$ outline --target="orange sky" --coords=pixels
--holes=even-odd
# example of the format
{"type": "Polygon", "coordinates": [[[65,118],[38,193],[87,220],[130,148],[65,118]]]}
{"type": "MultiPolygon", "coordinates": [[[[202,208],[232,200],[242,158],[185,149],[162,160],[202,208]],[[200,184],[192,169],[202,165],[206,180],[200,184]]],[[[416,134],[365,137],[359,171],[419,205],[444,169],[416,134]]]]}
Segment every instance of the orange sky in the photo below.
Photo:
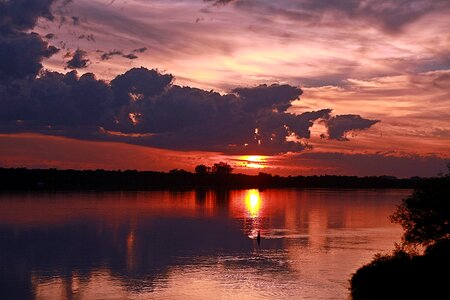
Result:
{"type": "MultiPolygon", "coordinates": [[[[47,41],[61,50],[42,62],[45,68],[64,73],[68,72],[66,64],[77,49],[85,51],[89,66],[77,70],[79,74],[93,72],[97,78],[108,81],[133,67],[158,68],[162,73],[175,75],[174,83],[209,90],[214,89],[223,95],[238,87],[254,87],[260,84],[287,84],[302,88],[303,93],[287,112],[296,114],[328,108],[333,109],[333,115],[357,114],[366,119],[380,121],[366,130],[347,132],[348,142],[319,138],[327,129],[320,120],[315,120],[310,139],[301,139],[312,147],[297,153],[286,152],[242,162],[244,153],[233,154],[204,148],[200,151],[161,146],[157,148],[133,145],[112,141],[91,141],[59,136],[61,133],[37,130],[3,129],[0,138],[0,166],[165,170],[183,168],[191,170],[199,163],[211,164],[220,160],[230,161],[239,171],[250,173],[263,171],[281,174],[354,174],[361,175],[432,176],[443,170],[450,157],[450,53],[449,20],[450,6],[447,1],[416,0],[406,3],[395,1],[337,2],[324,0],[316,1],[308,0],[275,2],[267,0],[250,1],[244,0],[229,1],[228,5],[215,5],[213,1],[187,0],[167,1],[115,0],[78,0],[52,11],[59,18],[64,15],[64,22],[40,19],[34,30],[43,36],[52,33],[47,41]],[[105,60],[100,57],[109,53],[105,60]]],[[[256,151],[251,155],[263,155],[256,151]]]]}

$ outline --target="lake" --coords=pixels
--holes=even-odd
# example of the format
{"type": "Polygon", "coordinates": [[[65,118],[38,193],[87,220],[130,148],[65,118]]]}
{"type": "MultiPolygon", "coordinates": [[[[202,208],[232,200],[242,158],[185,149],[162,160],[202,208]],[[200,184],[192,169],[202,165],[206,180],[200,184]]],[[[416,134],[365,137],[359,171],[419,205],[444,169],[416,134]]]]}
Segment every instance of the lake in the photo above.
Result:
{"type": "Polygon", "coordinates": [[[371,260],[375,254],[392,250],[395,242],[400,242],[402,227],[390,223],[388,218],[403,198],[410,194],[411,190],[311,190],[278,189],[274,190],[190,191],[45,193],[0,194],[0,299],[349,299],[349,279],[356,269],[371,260]]]}

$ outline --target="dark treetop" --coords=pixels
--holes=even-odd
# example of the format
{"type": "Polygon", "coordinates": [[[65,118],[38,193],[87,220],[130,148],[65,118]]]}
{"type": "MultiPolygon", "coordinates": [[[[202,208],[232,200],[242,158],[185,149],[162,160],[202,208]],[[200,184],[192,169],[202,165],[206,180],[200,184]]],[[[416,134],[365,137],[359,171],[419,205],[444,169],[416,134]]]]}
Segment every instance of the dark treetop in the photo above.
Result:
{"type": "Polygon", "coordinates": [[[162,172],[129,170],[123,171],[87,170],[29,169],[22,168],[12,169],[0,168],[0,190],[127,190],[183,189],[200,188],[277,188],[282,187],[305,188],[411,188],[426,179],[416,177],[405,179],[400,179],[390,176],[368,177],[324,175],[318,176],[292,176],[284,177],[263,173],[256,175],[232,174],[230,169],[224,164],[221,169],[219,163],[219,168],[204,169],[199,167],[196,174],[182,170],[176,169],[166,173],[162,172]]]}

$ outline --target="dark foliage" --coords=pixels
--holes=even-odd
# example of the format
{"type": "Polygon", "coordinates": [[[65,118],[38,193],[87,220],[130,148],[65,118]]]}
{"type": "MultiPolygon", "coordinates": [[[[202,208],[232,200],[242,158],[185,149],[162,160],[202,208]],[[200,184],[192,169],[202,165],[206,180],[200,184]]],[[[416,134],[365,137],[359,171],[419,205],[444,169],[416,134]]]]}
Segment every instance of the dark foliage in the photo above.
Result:
{"type": "Polygon", "coordinates": [[[230,173],[234,170],[233,169],[228,163],[223,162],[219,162],[214,164],[211,170],[213,174],[219,175],[223,175],[232,174],[230,173]]]}
{"type": "Polygon", "coordinates": [[[447,273],[450,268],[450,173],[442,177],[430,179],[420,183],[411,196],[403,200],[392,217],[392,221],[401,224],[404,230],[403,240],[403,249],[397,250],[391,255],[379,255],[370,263],[357,270],[351,279],[351,292],[354,300],[367,299],[445,299],[449,298],[447,273]],[[404,249],[414,249],[419,245],[427,247],[422,255],[418,255],[411,250],[409,254],[404,249]]]}
{"type": "Polygon", "coordinates": [[[450,267],[450,240],[442,240],[429,247],[428,247],[424,255],[411,255],[403,251],[397,251],[392,255],[378,256],[370,263],[359,269],[353,276],[351,280],[351,292],[354,300],[385,299],[447,299],[449,294],[448,287],[448,271],[450,267]]]}
{"type": "Polygon", "coordinates": [[[198,174],[206,174],[210,173],[211,168],[205,165],[201,164],[202,165],[197,165],[195,168],[195,173],[198,174]]]}
{"type": "Polygon", "coordinates": [[[429,245],[440,239],[446,239],[450,238],[450,174],[443,177],[425,182],[420,188],[416,189],[412,195],[404,200],[392,217],[392,221],[400,224],[404,230],[403,242],[408,245],[429,245]]]}
{"type": "Polygon", "coordinates": [[[367,177],[345,176],[296,176],[282,177],[265,173],[261,173],[255,176],[242,174],[230,174],[231,170],[225,165],[219,165],[208,173],[199,172],[195,174],[184,170],[176,169],[168,173],[160,172],[128,170],[124,171],[88,170],[83,171],[73,170],[41,169],[26,169],[22,168],[12,169],[0,168],[0,190],[115,190],[143,190],[166,189],[187,189],[199,187],[226,188],[277,188],[281,187],[304,188],[410,188],[420,182],[430,180],[421,178],[399,179],[392,177],[367,177]],[[222,170],[217,167],[223,167],[227,170],[222,170]]]}

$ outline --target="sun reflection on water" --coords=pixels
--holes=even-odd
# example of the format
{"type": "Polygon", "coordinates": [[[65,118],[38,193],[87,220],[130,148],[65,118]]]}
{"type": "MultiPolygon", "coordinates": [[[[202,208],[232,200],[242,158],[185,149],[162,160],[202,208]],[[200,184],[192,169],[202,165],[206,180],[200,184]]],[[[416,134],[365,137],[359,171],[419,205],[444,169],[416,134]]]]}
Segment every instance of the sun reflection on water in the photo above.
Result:
{"type": "Polygon", "coordinates": [[[261,207],[261,198],[258,190],[254,189],[250,190],[248,190],[245,197],[245,201],[247,210],[251,218],[256,218],[259,216],[261,207]]]}
{"type": "Polygon", "coordinates": [[[256,239],[261,229],[261,217],[262,199],[258,190],[256,189],[251,189],[246,192],[245,197],[245,204],[247,215],[250,219],[249,230],[248,237],[252,239],[256,239]]]}
{"type": "Polygon", "coordinates": [[[9,285],[1,291],[1,299],[210,299],[219,296],[231,299],[296,299],[303,297],[313,299],[346,299],[348,294],[347,282],[350,274],[361,265],[361,260],[370,261],[374,251],[386,253],[401,236],[401,228],[386,218],[396,206],[411,191],[398,191],[392,192],[364,190],[359,191],[305,190],[255,190],[167,192],[78,193],[23,195],[4,195],[0,197],[0,230],[5,241],[2,245],[3,269],[0,274],[9,285]],[[25,246],[36,251],[20,251],[25,246]],[[37,251],[41,254],[38,261],[34,260],[37,251]]]}

